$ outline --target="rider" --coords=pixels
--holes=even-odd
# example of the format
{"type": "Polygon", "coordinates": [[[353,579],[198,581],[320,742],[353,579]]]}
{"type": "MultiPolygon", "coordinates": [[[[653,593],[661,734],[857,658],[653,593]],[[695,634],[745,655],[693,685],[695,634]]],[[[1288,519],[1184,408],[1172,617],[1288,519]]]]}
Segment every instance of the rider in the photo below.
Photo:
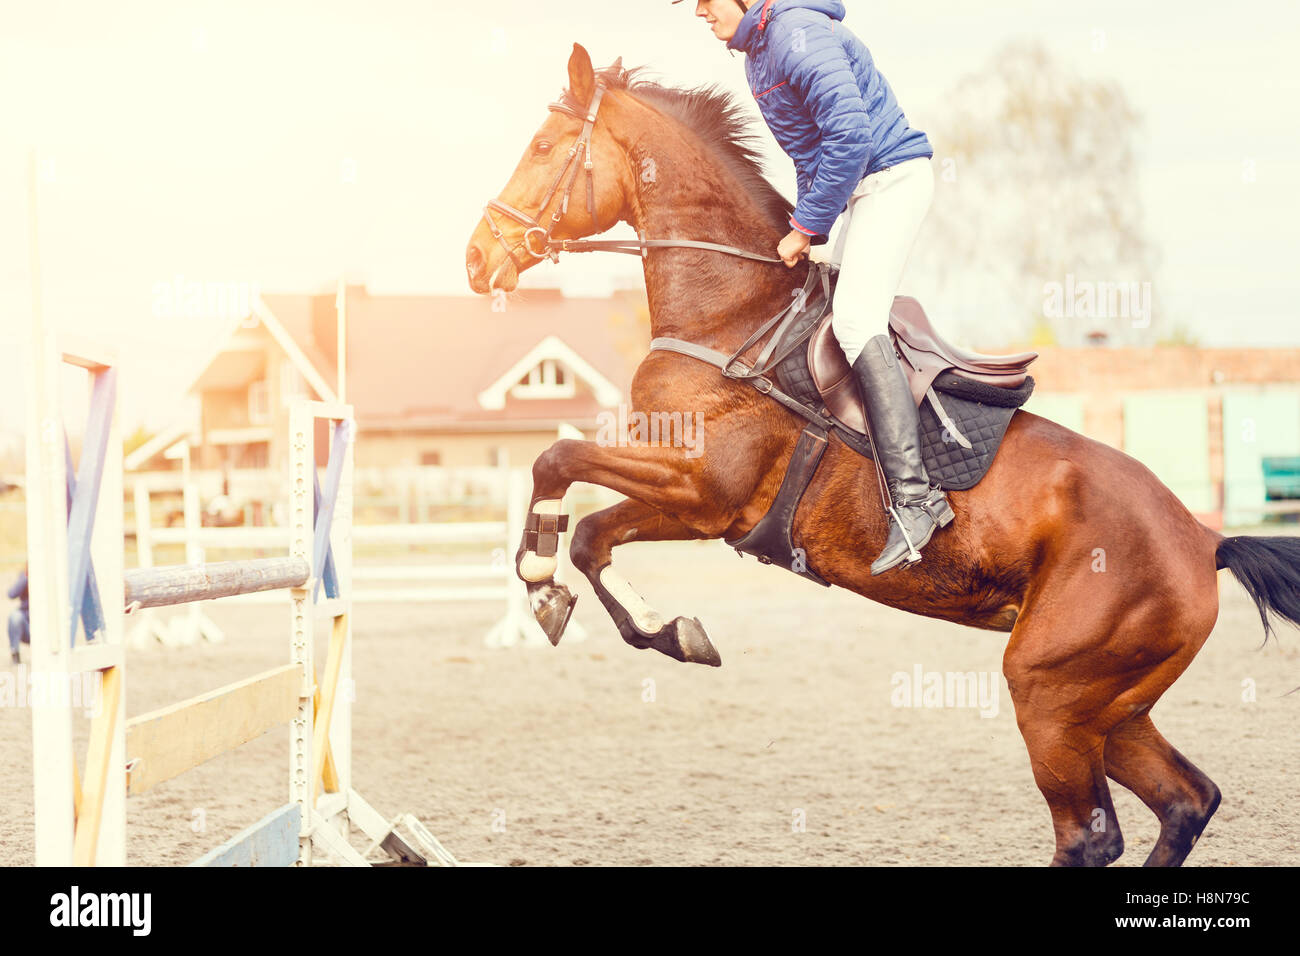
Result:
{"type": "Polygon", "coordinates": [[[846,9],[840,0],[697,0],[696,13],[731,50],[745,51],[748,83],[777,142],[794,159],[799,196],[789,223],[792,231],[778,244],[778,255],[792,268],[813,244],[824,244],[838,216],[847,208],[832,328],[864,394],[873,445],[888,482],[893,504],[888,540],[871,568],[873,575],[920,559],[919,549],[954,516],[943,490],[931,485],[922,461],[917,407],[887,334],[868,335],[888,315],[909,252],[933,196],[932,149],[925,134],[910,127],[889,86],[862,41],[842,24],[846,9]]]}

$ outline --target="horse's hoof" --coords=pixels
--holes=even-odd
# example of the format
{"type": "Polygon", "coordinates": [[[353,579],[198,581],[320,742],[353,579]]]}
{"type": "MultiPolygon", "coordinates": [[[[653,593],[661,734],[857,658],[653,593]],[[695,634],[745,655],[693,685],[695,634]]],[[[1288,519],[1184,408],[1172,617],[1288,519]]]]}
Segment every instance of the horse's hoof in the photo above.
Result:
{"type": "Polygon", "coordinates": [[[689,619],[678,617],[656,635],[650,646],[676,660],[683,662],[692,662],[716,667],[721,665],[720,655],[709,639],[699,618],[689,619]]]}
{"type": "Polygon", "coordinates": [[[565,585],[553,582],[529,587],[530,604],[535,617],[552,646],[557,646],[572,614],[577,598],[565,585]]]}

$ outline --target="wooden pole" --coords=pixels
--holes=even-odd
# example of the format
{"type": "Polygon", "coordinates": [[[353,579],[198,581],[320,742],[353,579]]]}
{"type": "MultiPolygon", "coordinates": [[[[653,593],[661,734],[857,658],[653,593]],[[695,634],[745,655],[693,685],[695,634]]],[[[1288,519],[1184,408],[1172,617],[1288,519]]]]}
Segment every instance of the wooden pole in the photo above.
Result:
{"type": "MultiPolygon", "coordinates": [[[[109,667],[102,671],[102,709],[92,722],[85,778],[76,829],[73,866],[94,866],[97,860],[101,828],[109,798],[124,799],[125,793],[110,792],[110,786],[116,776],[111,765],[112,751],[123,749],[114,743],[119,734],[121,714],[122,667],[109,667]]],[[[123,865],[123,860],[114,860],[111,865],[123,865]]]]}
{"type": "Polygon", "coordinates": [[[128,607],[138,603],[141,608],[168,606],[256,592],[305,586],[310,576],[308,561],[301,558],[283,557],[212,563],[194,566],[178,566],[135,569],[125,572],[125,602],[128,607]]]}

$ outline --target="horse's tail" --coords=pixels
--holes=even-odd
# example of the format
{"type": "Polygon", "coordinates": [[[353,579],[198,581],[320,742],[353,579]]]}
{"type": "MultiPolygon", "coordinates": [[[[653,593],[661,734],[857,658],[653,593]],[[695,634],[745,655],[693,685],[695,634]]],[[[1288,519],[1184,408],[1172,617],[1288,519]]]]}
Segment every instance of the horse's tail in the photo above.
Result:
{"type": "Polygon", "coordinates": [[[1235,536],[1222,538],[1216,547],[1216,567],[1229,569],[1246,590],[1257,606],[1267,636],[1271,631],[1270,614],[1300,626],[1300,537],[1273,536],[1269,537],[1235,536]]]}

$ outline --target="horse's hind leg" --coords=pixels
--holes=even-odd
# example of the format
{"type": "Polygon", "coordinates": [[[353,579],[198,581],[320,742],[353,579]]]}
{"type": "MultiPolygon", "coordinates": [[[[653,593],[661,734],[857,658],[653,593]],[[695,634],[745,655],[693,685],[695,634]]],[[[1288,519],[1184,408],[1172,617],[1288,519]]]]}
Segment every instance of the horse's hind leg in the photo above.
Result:
{"type": "Polygon", "coordinates": [[[1185,860],[1220,803],[1220,790],[1210,779],[1167,742],[1154,726],[1147,713],[1112,730],[1105,741],[1105,762],[1107,774],[1118,783],[1133,792],[1157,815],[1161,825],[1158,841],[1145,862],[1145,866],[1179,866],[1185,860]]]}
{"type": "Polygon", "coordinates": [[[618,545],[635,541],[700,539],[707,536],[641,502],[629,499],[583,518],[575,530],[570,553],[575,567],[585,575],[625,641],[638,649],[653,648],[679,661],[719,666],[722,661],[699,620],[679,617],[667,623],[612,567],[612,549],[618,545]]]}
{"type": "Polygon", "coordinates": [[[1004,658],[1004,668],[1037,781],[1052,810],[1058,844],[1053,863],[1106,864],[1117,858],[1123,847],[1105,779],[1108,773],[1150,805],[1170,828],[1150,862],[1180,862],[1211,812],[1218,795],[1212,784],[1167,745],[1150,724],[1147,712],[1188,665],[1209,634],[1217,608],[1216,593],[1174,601],[1154,583],[1141,597],[1121,605],[1119,595],[1102,592],[1100,580],[1089,591],[1066,575],[1057,575],[1054,591],[1039,596],[1034,610],[1021,611],[1004,658]],[[1175,787],[1169,796],[1162,795],[1161,787],[1175,787]]]}
{"type": "Polygon", "coordinates": [[[1056,847],[1051,865],[1104,866],[1116,860],[1123,853],[1123,842],[1107,783],[1103,755],[1107,726],[1100,720],[1110,688],[1088,678],[1086,656],[1078,652],[1081,648],[1100,645],[1041,612],[1021,611],[1004,656],[1004,672],[1015,707],[1016,719],[1030,757],[1033,776],[1051,811],[1056,847]]]}
{"type": "Polygon", "coordinates": [[[1055,834],[1056,850],[1051,862],[1052,866],[1104,866],[1119,858],[1124,846],[1107,783],[1102,755],[1105,738],[1086,727],[1071,725],[1068,718],[1058,711],[1038,707],[1013,690],[1018,724],[1027,747],[1035,780],[1050,808],[1055,834]]]}

